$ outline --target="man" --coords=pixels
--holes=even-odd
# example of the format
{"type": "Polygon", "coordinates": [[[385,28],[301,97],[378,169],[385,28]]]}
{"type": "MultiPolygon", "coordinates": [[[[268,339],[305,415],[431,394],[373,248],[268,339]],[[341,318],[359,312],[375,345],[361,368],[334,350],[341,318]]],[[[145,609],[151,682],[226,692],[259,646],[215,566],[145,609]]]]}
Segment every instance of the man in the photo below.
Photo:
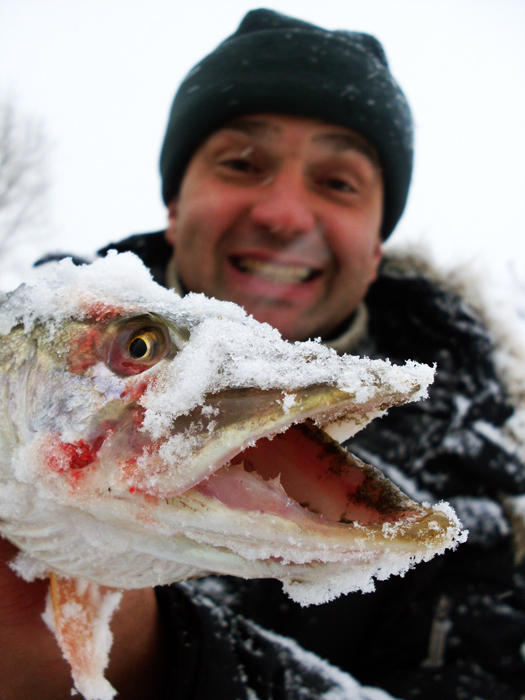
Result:
{"type": "MultiPolygon", "coordinates": [[[[280,645],[253,635],[253,620],[286,635],[351,673],[363,683],[381,687],[401,698],[519,698],[524,695],[525,583],[522,568],[515,564],[510,522],[501,504],[512,507],[512,496],[525,490],[525,468],[518,456],[519,445],[511,431],[517,405],[496,374],[491,336],[457,293],[435,277],[421,261],[399,256],[381,263],[381,243],[391,234],[405,206],[412,166],[412,119],[405,97],[391,75],[381,45],[369,35],[330,31],[264,9],[248,13],[235,33],[191,71],[175,96],[161,157],[163,196],[169,211],[168,231],[133,237],[104,249],[133,250],[148,264],[157,280],[182,292],[195,291],[240,303],[258,319],[274,325],[289,341],[317,337],[340,351],[438,364],[437,378],[429,401],[404,407],[368,427],[351,442],[350,450],[383,470],[417,500],[451,500],[472,530],[469,543],[397,580],[380,582],[371,596],[352,595],[306,611],[286,600],[272,581],[241,582],[231,579],[206,580],[157,591],[162,614],[172,630],[181,628],[181,610],[198,623],[183,625],[185,631],[209,624],[212,606],[218,611],[227,603],[237,651],[248,669],[263,656],[272,660],[252,672],[257,697],[296,697],[285,683],[273,696],[274,680],[291,663],[280,645]],[[189,596],[201,606],[198,615],[180,599],[189,596]]],[[[195,669],[195,652],[183,661],[195,669]]],[[[195,650],[195,635],[182,647],[195,650]]],[[[299,693],[306,693],[303,667],[299,693]]],[[[209,642],[217,630],[210,625],[209,642]]]]}

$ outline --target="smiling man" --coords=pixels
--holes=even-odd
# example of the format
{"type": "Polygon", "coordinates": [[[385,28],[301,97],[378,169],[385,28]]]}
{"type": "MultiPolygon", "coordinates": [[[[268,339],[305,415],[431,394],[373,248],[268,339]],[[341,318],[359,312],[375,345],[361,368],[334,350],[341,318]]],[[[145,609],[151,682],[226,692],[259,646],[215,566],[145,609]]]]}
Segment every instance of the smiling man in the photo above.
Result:
{"type": "MultiPolygon", "coordinates": [[[[358,457],[377,466],[417,501],[451,500],[470,530],[470,543],[411,572],[403,579],[379,582],[373,596],[351,595],[315,609],[305,610],[285,599],[277,582],[210,581],[185,583],[184,594],[197,600],[214,598],[220,620],[226,600],[234,627],[252,620],[294,639],[367,684],[385,688],[399,698],[513,700],[525,697],[525,584],[519,495],[525,492],[523,408],[523,376],[514,377],[506,364],[504,383],[497,369],[507,351],[449,282],[413,253],[382,256],[381,246],[394,229],[405,207],[412,170],[412,119],[407,100],[391,74],[381,44],[371,36],[357,32],[331,31],[264,9],[248,13],[236,31],[190,71],[174,99],[161,156],[162,191],[169,218],[167,231],[134,236],[104,249],[132,250],[142,258],[158,281],[183,293],[198,292],[237,303],[293,341],[319,337],[340,353],[351,352],[401,363],[409,358],[438,366],[429,401],[402,407],[359,433],[348,446],[358,457]]],[[[261,653],[252,639],[239,645],[242,670],[257,668],[252,677],[262,678],[284,655],[275,638],[261,653]],[[272,648],[274,653],[261,667],[256,665],[272,648]]],[[[156,591],[164,619],[170,621],[172,638],[180,637],[179,587],[156,591]]],[[[275,676],[261,684],[261,698],[297,697],[272,691],[275,676]]],[[[218,682],[212,681],[202,697],[219,697],[218,682]]],[[[219,655],[216,669],[224,681],[219,655]]]]}
{"type": "Polygon", "coordinates": [[[287,340],[304,340],[313,336],[329,337],[360,304],[376,275],[381,255],[381,228],[383,204],[383,182],[379,160],[373,147],[351,130],[307,118],[260,114],[231,120],[206,139],[190,161],[178,194],[169,204],[169,227],[165,238],[174,246],[179,277],[184,288],[240,304],[259,321],[265,321],[278,328],[287,340]]]}

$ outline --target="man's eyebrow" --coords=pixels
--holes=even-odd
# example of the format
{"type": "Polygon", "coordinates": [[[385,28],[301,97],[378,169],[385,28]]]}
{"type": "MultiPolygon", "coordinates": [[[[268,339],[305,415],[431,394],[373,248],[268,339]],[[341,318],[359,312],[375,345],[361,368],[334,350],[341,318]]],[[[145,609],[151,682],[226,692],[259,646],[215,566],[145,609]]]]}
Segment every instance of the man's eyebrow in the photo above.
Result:
{"type": "Polygon", "coordinates": [[[232,130],[241,132],[251,136],[275,134],[280,133],[281,129],[277,125],[271,124],[263,120],[253,119],[254,118],[239,117],[226,123],[222,128],[226,130],[232,130]]]}
{"type": "MultiPolygon", "coordinates": [[[[327,132],[314,135],[311,142],[323,145],[326,144],[332,150],[338,152],[349,150],[357,151],[363,154],[376,166],[380,167],[380,160],[376,150],[367,140],[356,133],[346,133],[345,132],[327,132]]],[[[272,136],[277,135],[282,133],[280,126],[270,123],[263,119],[242,116],[225,123],[222,129],[237,131],[249,136],[259,137],[272,136]]]]}
{"type": "Polygon", "coordinates": [[[326,144],[335,151],[355,150],[368,157],[375,165],[380,166],[380,161],[378,155],[374,147],[368,141],[357,134],[336,132],[324,133],[315,135],[312,140],[315,143],[326,144]]]}

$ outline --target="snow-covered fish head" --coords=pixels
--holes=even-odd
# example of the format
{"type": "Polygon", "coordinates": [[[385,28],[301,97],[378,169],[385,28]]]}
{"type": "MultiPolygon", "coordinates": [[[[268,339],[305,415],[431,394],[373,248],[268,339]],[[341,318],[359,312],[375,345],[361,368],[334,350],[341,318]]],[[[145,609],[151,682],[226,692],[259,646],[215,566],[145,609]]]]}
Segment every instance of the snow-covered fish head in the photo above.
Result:
{"type": "Polygon", "coordinates": [[[47,617],[70,664],[77,689],[87,698],[111,698],[115,692],[103,677],[109,644],[100,646],[96,620],[108,622],[113,603],[98,585],[120,588],[146,587],[210,573],[279,578],[291,596],[302,603],[321,602],[346,591],[373,588],[373,577],[384,578],[456,545],[463,537],[458,519],[447,505],[417,505],[372,467],[362,464],[338,444],[392,406],[425,397],[434,370],[411,362],[402,367],[338,354],[316,342],[288,344],[270,326],[258,323],[237,306],[193,294],[183,298],[155,284],[141,262],[131,254],[111,255],[90,265],[75,267],[69,259],[49,268],[36,285],[20,287],[0,306],[0,532],[22,550],[12,567],[26,579],[49,575],[52,595],[47,617]]]}
{"type": "Polygon", "coordinates": [[[293,597],[303,602],[327,599],[338,592],[371,587],[371,577],[402,572],[415,561],[428,558],[457,542],[460,526],[448,507],[431,508],[413,503],[377,471],[351,457],[334,438],[346,437],[392,406],[423,397],[434,370],[411,362],[400,368],[385,362],[338,356],[317,342],[288,343],[273,329],[250,318],[237,306],[192,294],[183,299],[154,283],[141,263],[132,254],[114,255],[88,266],[76,267],[68,260],[58,264],[35,286],[22,286],[0,307],[2,404],[1,409],[0,531],[26,553],[25,569],[49,569],[66,576],[82,576],[104,585],[128,588],[161,584],[209,572],[281,579],[293,597]]]}

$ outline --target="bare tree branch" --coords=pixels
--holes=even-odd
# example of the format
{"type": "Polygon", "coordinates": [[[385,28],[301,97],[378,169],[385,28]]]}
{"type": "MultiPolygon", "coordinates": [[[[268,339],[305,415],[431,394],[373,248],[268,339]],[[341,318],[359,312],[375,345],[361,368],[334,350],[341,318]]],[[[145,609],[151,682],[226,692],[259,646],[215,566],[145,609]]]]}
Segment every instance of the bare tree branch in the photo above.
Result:
{"type": "Polygon", "coordinates": [[[48,187],[47,166],[47,156],[48,146],[41,123],[30,118],[18,111],[12,99],[0,97],[0,257],[16,241],[27,234],[32,225],[36,224],[42,212],[48,187]]]}

